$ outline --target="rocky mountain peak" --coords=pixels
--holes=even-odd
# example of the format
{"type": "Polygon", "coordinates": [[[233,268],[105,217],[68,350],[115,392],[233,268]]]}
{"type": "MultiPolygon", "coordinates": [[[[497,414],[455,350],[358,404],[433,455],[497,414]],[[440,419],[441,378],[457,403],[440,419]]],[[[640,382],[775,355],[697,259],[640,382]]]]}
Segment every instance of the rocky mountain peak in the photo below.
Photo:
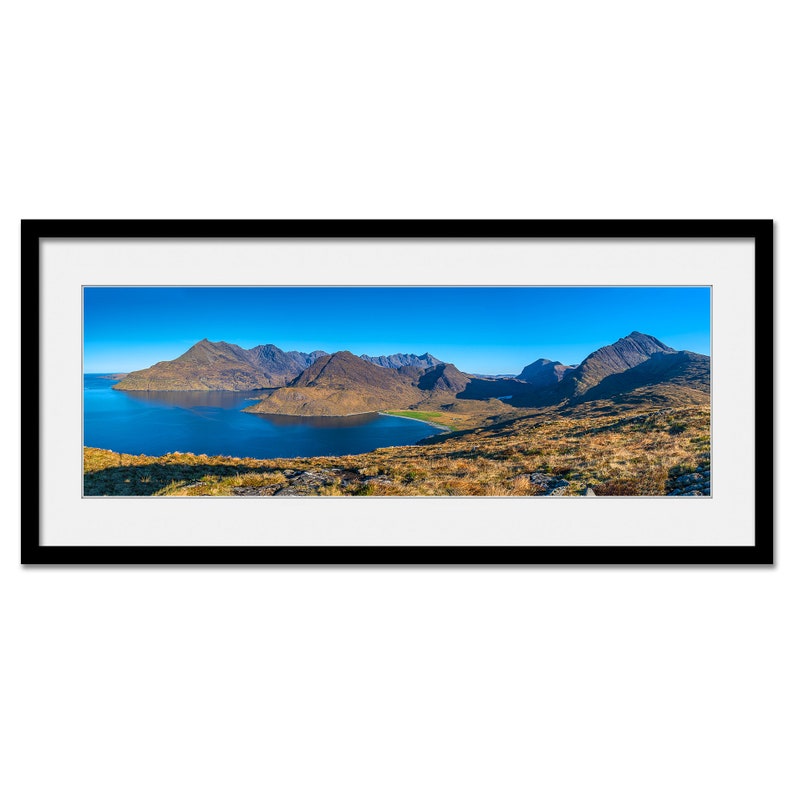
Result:
{"type": "Polygon", "coordinates": [[[444,363],[426,351],[423,355],[419,355],[408,353],[397,353],[389,355],[373,356],[362,354],[360,358],[370,363],[386,368],[400,369],[400,367],[411,366],[426,369],[444,363]]]}

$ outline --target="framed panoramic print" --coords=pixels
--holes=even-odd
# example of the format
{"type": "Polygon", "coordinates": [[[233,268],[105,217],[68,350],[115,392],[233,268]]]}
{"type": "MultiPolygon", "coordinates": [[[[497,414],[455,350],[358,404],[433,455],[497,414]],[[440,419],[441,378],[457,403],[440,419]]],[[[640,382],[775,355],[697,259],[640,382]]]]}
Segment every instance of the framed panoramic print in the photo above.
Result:
{"type": "Polygon", "coordinates": [[[762,504],[771,503],[772,221],[74,221],[22,221],[23,343],[23,563],[496,564],[561,563],[772,563],[773,529],[762,504]]]}

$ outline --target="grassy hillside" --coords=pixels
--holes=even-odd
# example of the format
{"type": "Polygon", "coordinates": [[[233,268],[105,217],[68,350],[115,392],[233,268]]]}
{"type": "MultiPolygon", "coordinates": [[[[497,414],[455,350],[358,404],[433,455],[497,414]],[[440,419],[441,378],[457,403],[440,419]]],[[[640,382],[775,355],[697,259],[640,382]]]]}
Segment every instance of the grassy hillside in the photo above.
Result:
{"type": "Polygon", "coordinates": [[[383,496],[464,495],[480,496],[581,495],[590,487],[596,495],[663,495],[677,489],[675,480],[688,473],[710,468],[710,411],[707,405],[657,409],[627,407],[622,413],[577,415],[565,416],[555,413],[494,416],[486,425],[429,438],[419,445],[381,449],[370,453],[349,456],[264,460],[216,457],[176,453],[160,457],[136,456],[89,448],[84,451],[84,491],[86,495],[285,495],[379,495],[383,496]]]}

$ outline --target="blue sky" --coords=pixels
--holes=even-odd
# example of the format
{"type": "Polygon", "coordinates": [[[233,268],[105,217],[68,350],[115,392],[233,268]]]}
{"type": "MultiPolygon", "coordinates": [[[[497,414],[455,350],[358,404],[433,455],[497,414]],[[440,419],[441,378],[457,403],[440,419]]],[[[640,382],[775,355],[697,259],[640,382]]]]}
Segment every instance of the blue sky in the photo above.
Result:
{"type": "Polygon", "coordinates": [[[385,287],[225,287],[85,287],[84,292],[84,372],[125,372],[175,358],[203,338],[237,344],[245,348],[270,343],[287,350],[366,353],[372,355],[428,352],[471,373],[514,374],[540,356],[576,365],[590,352],[636,330],[653,335],[674,348],[710,354],[710,290],[706,287],[385,287]]]}

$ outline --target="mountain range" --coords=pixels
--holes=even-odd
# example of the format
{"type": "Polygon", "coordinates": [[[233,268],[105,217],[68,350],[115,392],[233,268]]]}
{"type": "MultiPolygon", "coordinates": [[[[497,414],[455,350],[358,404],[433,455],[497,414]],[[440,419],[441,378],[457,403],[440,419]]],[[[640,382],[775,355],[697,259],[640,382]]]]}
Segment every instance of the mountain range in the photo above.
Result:
{"type": "Polygon", "coordinates": [[[226,342],[211,342],[204,338],[175,360],[160,362],[144,370],[133,371],[115,385],[115,389],[129,391],[187,391],[206,390],[245,391],[284,386],[299,375],[318,359],[328,355],[323,351],[304,353],[296,351],[283,351],[272,344],[260,345],[248,350],[226,342]]]}
{"type": "MultiPolygon", "coordinates": [[[[205,391],[209,390],[238,391],[256,390],[284,386],[296,378],[318,359],[329,355],[324,351],[317,350],[310,353],[295,351],[284,351],[272,344],[260,345],[248,350],[226,342],[212,342],[204,338],[175,360],[160,362],[146,369],[130,372],[113,388],[129,391],[205,391]]],[[[397,369],[407,366],[423,369],[428,369],[444,363],[428,353],[421,355],[398,353],[393,355],[373,357],[362,355],[360,359],[383,368],[397,369]]]]}
{"type": "Polygon", "coordinates": [[[396,369],[405,366],[413,366],[425,369],[444,363],[427,352],[419,356],[412,354],[398,353],[393,355],[371,357],[363,353],[360,358],[365,361],[384,367],[396,369]]]}
{"type": "Polygon", "coordinates": [[[708,402],[710,390],[710,357],[687,351],[677,351],[652,336],[636,331],[591,353],[577,367],[542,358],[530,363],[514,378],[491,378],[469,375],[427,353],[420,355],[402,353],[374,357],[343,351],[337,353],[284,351],[270,344],[246,350],[230,343],[202,340],[177,359],[131,373],[113,387],[122,390],[243,390],[274,389],[246,411],[258,413],[306,415],[339,415],[435,404],[442,407],[454,400],[487,400],[496,398],[515,407],[574,405],[597,400],[610,400],[614,402],[708,402]]]}

